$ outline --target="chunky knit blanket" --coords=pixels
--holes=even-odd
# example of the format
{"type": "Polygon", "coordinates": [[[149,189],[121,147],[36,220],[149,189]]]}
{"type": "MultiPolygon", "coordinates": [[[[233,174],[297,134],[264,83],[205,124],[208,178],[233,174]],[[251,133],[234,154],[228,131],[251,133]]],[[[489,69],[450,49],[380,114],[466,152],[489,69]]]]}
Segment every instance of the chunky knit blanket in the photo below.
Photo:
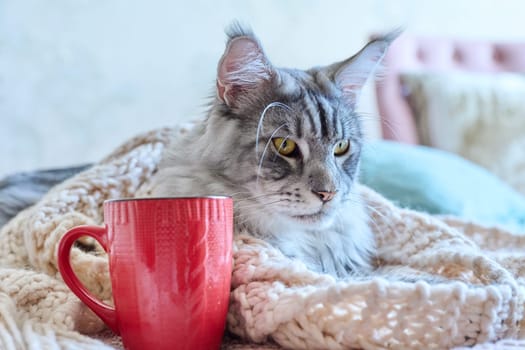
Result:
{"type": "MultiPolygon", "coordinates": [[[[384,270],[398,271],[401,266],[409,275],[420,274],[425,277],[416,282],[404,282],[395,278],[374,277],[343,281],[310,271],[302,263],[291,260],[269,245],[248,235],[236,235],[234,246],[234,266],[228,324],[229,335],[225,339],[224,349],[273,349],[277,348],[344,349],[353,348],[376,349],[441,349],[476,345],[483,349],[525,347],[523,323],[524,314],[525,238],[496,228],[489,229],[452,218],[439,218],[399,208],[368,188],[360,187],[359,191],[370,211],[373,228],[378,247],[377,264],[384,270]],[[424,282],[434,275],[436,279],[433,283],[424,282]]],[[[57,271],[56,251],[59,240],[68,229],[81,224],[103,224],[102,205],[105,199],[147,195],[164,148],[170,139],[185,131],[184,127],[154,131],[131,139],[93,167],[55,187],[37,204],[19,214],[0,230],[0,349],[109,349],[122,347],[117,336],[104,329],[104,325],[64,285],[57,271]]],[[[108,276],[107,258],[101,248],[82,250],[83,246],[96,244],[87,240],[72,251],[72,263],[78,276],[89,289],[103,301],[111,303],[111,288],[108,276]]]]}

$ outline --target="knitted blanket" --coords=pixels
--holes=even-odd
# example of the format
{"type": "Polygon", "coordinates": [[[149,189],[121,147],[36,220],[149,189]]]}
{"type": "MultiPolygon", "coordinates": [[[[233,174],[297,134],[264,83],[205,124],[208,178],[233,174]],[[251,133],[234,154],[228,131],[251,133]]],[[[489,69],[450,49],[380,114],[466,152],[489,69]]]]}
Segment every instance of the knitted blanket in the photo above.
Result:
{"type": "MultiPolygon", "coordinates": [[[[302,263],[291,260],[269,245],[248,235],[237,234],[234,243],[234,266],[228,324],[228,331],[244,340],[236,340],[231,336],[226,338],[223,349],[286,348],[344,349],[353,348],[376,349],[443,349],[525,337],[522,327],[524,315],[525,237],[509,233],[497,228],[490,229],[451,218],[440,218],[399,208],[368,188],[360,187],[359,191],[369,209],[378,249],[377,264],[385,269],[397,270],[401,266],[412,274],[441,276],[440,282],[428,283],[423,280],[412,283],[378,277],[343,281],[310,271],[302,263]],[[268,342],[265,346],[254,345],[268,342]]],[[[131,139],[96,165],[52,189],[40,202],[19,214],[0,230],[0,349],[110,349],[121,346],[116,336],[104,329],[103,323],[74,296],[63,283],[57,271],[56,251],[59,240],[68,229],[81,224],[103,224],[102,205],[105,199],[147,195],[164,148],[170,139],[185,131],[184,126],[154,131],[131,139]]],[[[89,290],[105,302],[112,303],[106,254],[92,240],[86,239],[85,244],[73,249],[71,259],[76,273],[89,290]],[[95,250],[81,250],[84,245],[95,245],[95,250]]],[[[495,344],[480,345],[482,349],[525,346],[521,340],[505,340],[495,344]]]]}

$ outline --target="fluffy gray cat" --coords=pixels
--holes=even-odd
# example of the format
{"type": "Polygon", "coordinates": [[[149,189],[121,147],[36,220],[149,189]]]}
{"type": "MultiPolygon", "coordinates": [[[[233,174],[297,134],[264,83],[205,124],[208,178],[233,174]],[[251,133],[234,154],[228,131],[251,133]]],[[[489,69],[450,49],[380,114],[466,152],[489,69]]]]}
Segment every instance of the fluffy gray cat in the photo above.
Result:
{"type": "MultiPolygon", "coordinates": [[[[366,210],[354,191],[358,175],[360,155],[363,139],[360,120],[356,107],[362,87],[375,70],[397,32],[373,40],[352,58],[324,67],[317,67],[306,71],[274,67],[265,55],[259,42],[251,32],[235,25],[230,30],[226,50],[218,65],[216,94],[206,119],[189,133],[171,144],[154,179],[154,196],[230,195],[234,200],[236,232],[245,232],[268,241],[288,256],[303,261],[310,269],[340,277],[368,275],[373,268],[371,261],[375,250],[366,210]]],[[[80,168],[18,175],[0,181],[0,227],[20,210],[34,202],[53,185],[86,168],[80,168]]]]}
{"type": "Polygon", "coordinates": [[[354,189],[357,181],[360,156],[363,140],[360,117],[356,112],[356,106],[362,87],[378,65],[396,33],[372,40],[359,52],[349,59],[326,66],[304,70],[277,68],[271,64],[257,39],[250,31],[235,26],[230,29],[226,49],[218,65],[216,94],[205,122],[197,126],[188,134],[172,143],[162,162],[153,182],[155,196],[229,195],[234,198],[235,232],[245,232],[268,241],[290,257],[300,259],[310,269],[340,277],[368,274],[372,271],[371,259],[375,249],[366,211],[354,189]]]}

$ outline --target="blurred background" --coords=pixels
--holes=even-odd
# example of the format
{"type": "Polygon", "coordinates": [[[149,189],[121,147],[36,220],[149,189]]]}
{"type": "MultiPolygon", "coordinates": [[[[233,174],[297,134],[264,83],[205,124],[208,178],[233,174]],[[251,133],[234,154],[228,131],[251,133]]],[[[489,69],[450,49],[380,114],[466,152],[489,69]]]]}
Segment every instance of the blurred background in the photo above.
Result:
{"type": "MultiPolygon", "coordinates": [[[[222,53],[225,41],[224,29],[234,18],[249,24],[260,38],[269,57],[275,65],[302,68],[330,63],[351,56],[364,45],[371,34],[403,26],[408,34],[479,39],[486,40],[525,41],[523,22],[525,0],[448,0],[430,1],[408,0],[342,0],[316,1],[310,0],[222,1],[204,0],[182,1],[164,0],[142,1],[120,0],[0,0],[0,176],[16,171],[64,166],[96,161],[131,136],[155,128],[193,119],[205,113],[204,103],[213,92],[216,64],[222,53]]],[[[368,84],[359,109],[369,116],[366,127],[368,138],[381,137],[374,89],[368,84]]]]}

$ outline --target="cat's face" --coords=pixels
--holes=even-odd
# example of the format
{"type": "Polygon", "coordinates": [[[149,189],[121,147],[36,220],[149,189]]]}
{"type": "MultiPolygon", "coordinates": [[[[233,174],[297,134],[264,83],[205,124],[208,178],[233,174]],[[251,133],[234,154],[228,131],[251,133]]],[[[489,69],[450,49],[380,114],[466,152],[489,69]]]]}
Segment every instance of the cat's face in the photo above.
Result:
{"type": "Polygon", "coordinates": [[[240,118],[236,121],[239,138],[233,150],[241,151],[233,158],[239,161],[231,165],[240,172],[250,172],[254,175],[244,186],[259,203],[276,216],[292,221],[297,224],[315,224],[323,226],[330,223],[335,210],[340,207],[341,202],[353,199],[351,195],[352,186],[357,175],[362,136],[361,137],[359,118],[347,104],[341,103],[341,94],[335,90],[332,83],[317,70],[307,72],[287,70],[279,70],[280,79],[264,94],[258,95],[262,100],[239,108],[229,116],[240,118]]]}
{"type": "Polygon", "coordinates": [[[345,202],[358,200],[352,191],[357,177],[362,139],[360,121],[355,109],[357,97],[370,72],[384,53],[388,42],[372,42],[357,55],[346,61],[329,66],[305,71],[275,68],[268,61],[256,39],[244,33],[233,36],[219,65],[217,88],[218,98],[211,118],[216,118],[214,125],[223,141],[228,143],[224,176],[226,181],[233,182],[244,191],[234,194],[238,209],[248,221],[263,212],[271,214],[271,218],[299,225],[321,228],[331,223],[338,208],[345,202]]]}

